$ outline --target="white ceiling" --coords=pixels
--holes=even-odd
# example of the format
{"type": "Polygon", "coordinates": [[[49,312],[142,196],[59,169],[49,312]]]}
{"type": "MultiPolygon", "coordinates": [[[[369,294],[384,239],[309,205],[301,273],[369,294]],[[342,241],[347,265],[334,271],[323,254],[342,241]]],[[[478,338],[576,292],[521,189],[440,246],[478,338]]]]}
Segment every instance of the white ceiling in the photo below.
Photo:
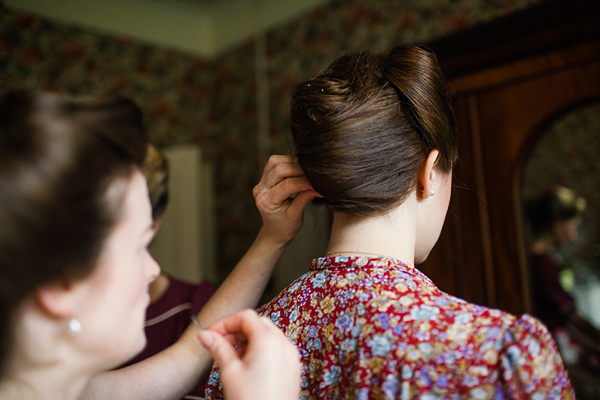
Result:
{"type": "Polygon", "coordinates": [[[216,57],[225,50],[255,34],[310,10],[329,0],[2,0],[5,5],[63,22],[72,23],[88,28],[111,34],[125,35],[145,42],[172,47],[210,59],[216,57]]]}

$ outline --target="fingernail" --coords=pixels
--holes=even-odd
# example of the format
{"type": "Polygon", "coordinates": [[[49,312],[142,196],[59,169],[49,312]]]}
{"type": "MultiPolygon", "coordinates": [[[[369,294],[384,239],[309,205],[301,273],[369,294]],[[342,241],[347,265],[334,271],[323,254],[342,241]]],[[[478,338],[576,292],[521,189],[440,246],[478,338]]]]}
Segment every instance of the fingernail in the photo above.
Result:
{"type": "Polygon", "coordinates": [[[206,331],[202,331],[198,333],[198,336],[201,342],[207,349],[211,348],[214,342],[214,338],[212,334],[210,332],[206,331]]]}

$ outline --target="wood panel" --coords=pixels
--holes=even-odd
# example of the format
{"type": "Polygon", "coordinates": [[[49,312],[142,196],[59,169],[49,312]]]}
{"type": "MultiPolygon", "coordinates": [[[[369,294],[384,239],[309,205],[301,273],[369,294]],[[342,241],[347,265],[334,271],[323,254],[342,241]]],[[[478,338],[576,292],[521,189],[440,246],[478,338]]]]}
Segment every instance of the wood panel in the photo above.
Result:
{"type": "Polygon", "coordinates": [[[600,99],[600,2],[585,0],[551,0],[527,10],[434,42],[428,45],[435,51],[450,82],[459,133],[459,163],[455,170],[455,184],[451,209],[438,244],[422,268],[442,289],[473,302],[503,309],[516,314],[530,311],[529,284],[523,235],[520,198],[521,168],[534,142],[552,120],[571,108],[600,99]]]}
{"type": "Polygon", "coordinates": [[[496,304],[501,308],[516,312],[524,311],[527,294],[527,279],[522,272],[528,268],[520,263],[524,260],[522,231],[520,220],[520,172],[523,166],[523,155],[529,152],[530,137],[541,131],[543,126],[574,104],[580,104],[582,100],[600,97],[600,63],[593,59],[589,64],[574,66],[570,68],[547,71],[526,81],[515,83],[500,87],[492,91],[485,91],[477,95],[479,124],[482,137],[481,143],[484,156],[484,169],[487,198],[489,206],[490,234],[492,240],[494,271],[494,280],[496,284],[496,304]]]}
{"type": "Polygon", "coordinates": [[[579,46],[575,54],[571,48],[536,57],[528,61],[519,61],[517,70],[514,65],[493,69],[484,74],[475,74],[472,81],[462,76],[455,87],[454,102],[460,139],[459,144],[460,163],[455,172],[457,184],[454,195],[458,198],[454,216],[450,215],[448,220],[449,230],[457,232],[458,237],[442,237],[438,245],[440,254],[449,252],[445,247],[454,246],[453,266],[458,272],[451,286],[455,293],[468,300],[517,313],[529,311],[529,294],[521,223],[520,196],[520,170],[535,136],[553,119],[574,105],[600,97],[600,39],[579,46]]]}

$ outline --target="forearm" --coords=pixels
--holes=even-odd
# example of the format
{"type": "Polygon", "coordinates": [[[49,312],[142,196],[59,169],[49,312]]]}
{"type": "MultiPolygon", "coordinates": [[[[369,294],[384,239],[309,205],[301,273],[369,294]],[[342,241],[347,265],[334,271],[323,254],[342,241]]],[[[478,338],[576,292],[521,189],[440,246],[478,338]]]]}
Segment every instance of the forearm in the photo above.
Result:
{"type": "Polygon", "coordinates": [[[224,282],[220,285],[217,291],[199,313],[198,318],[202,326],[208,326],[220,319],[237,311],[247,308],[255,308],[267,284],[275,266],[287,246],[288,242],[279,242],[274,238],[266,235],[262,228],[253,244],[224,282]]]}
{"type": "MultiPolygon", "coordinates": [[[[272,156],[266,166],[260,182],[252,191],[263,219],[263,226],[252,246],[236,266],[229,276],[198,314],[197,318],[203,326],[207,327],[224,317],[242,309],[255,307],[265,288],[277,261],[300,228],[305,207],[314,197],[318,196],[295,161],[283,156],[272,156]]],[[[92,379],[82,397],[83,399],[122,400],[131,399],[158,400],[179,399],[195,386],[201,377],[207,373],[212,363],[208,351],[198,342],[198,328],[191,323],[180,339],[174,345],[154,356],[139,363],[117,371],[103,373],[92,379]]]]}
{"type": "MultiPolygon", "coordinates": [[[[210,355],[197,339],[198,328],[194,324],[190,324],[178,342],[154,356],[135,364],[119,370],[106,372],[98,375],[91,380],[81,398],[85,400],[136,400],[140,399],[157,400],[180,399],[194,387],[202,377],[207,375],[212,363],[210,355]]],[[[287,243],[279,243],[261,230],[253,244],[228,277],[198,314],[197,318],[203,326],[207,327],[222,318],[242,309],[255,307],[270,277],[275,265],[285,249],[287,243]]]]}
{"type": "Polygon", "coordinates": [[[208,326],[220,319],[242,309],[256,306],[268,282],[276,263],[301,227],[305,208],[317,195],[297,163],[288,157],[275,155],[270,158],[264,170],[261,180],[252,190],[259,211],[263,219],[263,226],[253,244],[212,298],[203,308],[197,316],[202,326],[208,326]]]}
{"type": "MultiPolygon", "coordinates": [[[[88,384],[80,398],[86,400],[141,400],[178,400],[182,398],[197,384],[199,377],[207,374],[212,363],[209,353],[199,344],[195,346],[188,346],[185,342],[175,344],[154,356],[135,364],[119,370],[105,372],[94,377],[88,384]]],[[[183,335],[196,335],[189,329],[183,335]]]]}

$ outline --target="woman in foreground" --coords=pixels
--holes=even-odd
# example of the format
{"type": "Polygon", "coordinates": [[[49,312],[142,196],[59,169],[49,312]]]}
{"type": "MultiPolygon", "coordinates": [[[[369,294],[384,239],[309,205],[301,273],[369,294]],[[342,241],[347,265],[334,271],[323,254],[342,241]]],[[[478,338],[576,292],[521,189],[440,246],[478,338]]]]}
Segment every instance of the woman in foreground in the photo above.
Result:
{"type": "MultiPolygon", "coordinates": [[[[159,268],[146,249],[154,233],[147,186],[141,168],[145,156],[147,140],[140,110],[130,101],[119,97],[84,99],[69,98],[47,93],[11,93],[0,99],[0,399],[75,399],[79,398],[124,399],[177,399],[187,392],[210,366],[210,355],[198,340],[198,328],[192,324],[177,343],[155,356],[119,371],[105,372],[137,354],[145,346],[144,317],[149,300],[148,285],[159,274],[159,268]]],[[[270,161],[255,194],[265,223],[255,243],[228,279],[198,315],[200,322],[206,327],[235,311],[256,304],[277,258],[300,227],[303,207],[316,195],[297,166],[288,159],[277,158],[270,161]],[[292,201],[290,193],[299,193],[292,201]]],[[[254,315],[235,314],[203,334],[203,341],[227,369],[232,365],[244,365],[232,379],[244,379],[265,357],[293,369],[297,361],[284,338],[254,315]],[[224,358],[221,334],[248,340],[248,351],[240,358],[224,358]],[[280,350],[276,354],[267,352],[258,356],[250,350],[262,346],[280,350]]],[[[294,378],[292,374],[287,392],[294,398],[294,378]]],[[[261,391],[273,382],[263,380],[255,383],[261,391]]]]}

